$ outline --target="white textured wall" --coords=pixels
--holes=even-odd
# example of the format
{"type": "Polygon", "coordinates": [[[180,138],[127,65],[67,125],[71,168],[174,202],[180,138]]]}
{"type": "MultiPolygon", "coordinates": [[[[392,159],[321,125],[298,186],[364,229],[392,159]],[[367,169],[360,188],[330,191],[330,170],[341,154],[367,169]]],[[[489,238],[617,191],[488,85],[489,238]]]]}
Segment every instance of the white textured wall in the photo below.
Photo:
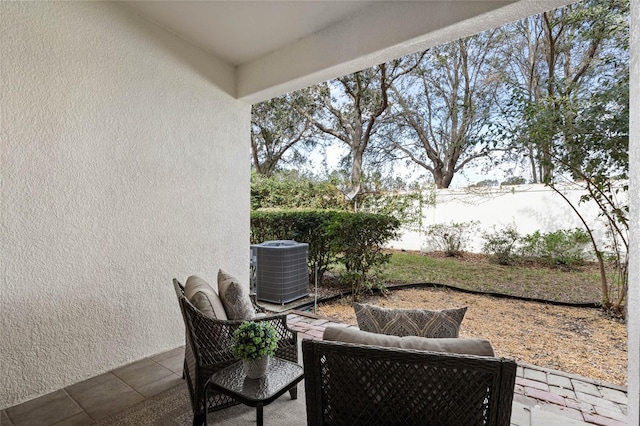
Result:
{"type": "MultiPolygon", "coordinates": [[[[500,188],[483,188],[452,190],[445,189],[436,191],[436,205],[424,207],[423,227],[435,224],[454,222],[458,223],[478,221],[477,227],[468,235],[469,241],[465,250],[478,253],[482,251],[483,241],[482,232],[493,232],[494,227],[499,230],[506,225],[514,224],[521,235],[531,234],[537,231],[544,233],[565,229],[584,228],[579,218],[564,199],[552,190],[540,184],[535,185],[524,185],[500,188]]],[[[602,249],[609,240],[604,222],[598,217],[599,210],[595,202],[579,203],[580,197],[586,193],[574,186],[563,188],[563,194],[577,207],[581,214],[593,227],[596,239],[602,249]]],[[[437,247],[428,247],[426,234],[413,231],[405,231],[400,239],[391,243],[390,247],[408,250],[437,250],[437,247]]]]}
{"type": "Polygon", "coordinates": [[[1,60],[1,167],[0,408],[10,406],[141,358],[184,344],[183,325],[171,280],[174,276],[183,279],[194,272],[214,281],[219,266],[248,279],[249,168],[245,166],[249,149],[250,106],[226,95],[234,90],[234,71],[115,3],[74,2],[2,3],[0,32],[1,60]]]}

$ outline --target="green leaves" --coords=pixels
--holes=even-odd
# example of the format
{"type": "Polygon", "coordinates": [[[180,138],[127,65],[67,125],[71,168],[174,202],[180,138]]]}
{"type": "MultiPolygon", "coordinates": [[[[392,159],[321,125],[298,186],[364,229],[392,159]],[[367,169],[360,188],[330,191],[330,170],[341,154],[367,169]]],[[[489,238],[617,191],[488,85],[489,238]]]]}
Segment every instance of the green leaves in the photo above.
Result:
{"type": "Polygon", "coordinates": [[[253,166],[254,170],[261,175],[270,176],[285,163],[291,166],[299,166],[306,162],[305,150],[315,145],[315,136],[317,131],[297,109],[296,105],[308,103],[306,91],[300,91],[293,94],[288,94],[252,105],[251,140],[253,166]]]}
{"type": "Polygon", "coordinates": [[[333,183],[302,175],[296,171],[280,171],[269,177],[253,173],[251,180],[251,206],[252,210],[275,208],[281,209],[286,208],[313,208],[336,209],[345,209],[349,206],[342,193],[333,183]]]}
{"type": "Polygon", "coordinates": [[[354,290],[354,297],[367,285],[370,271],[388,262],[388,256],[383,253],[383,244],[396,237],[401,222],[392,216],[378,214],[322,210],[282,210],[272,211],[252,212],[251,223],[252,244],[268,240],[290,239],[309,244],[309,266],[312,270],[317,263],[319,282],[331,263],[338,262],[345,266],[346,272],[343,276],[343,282],[354,290]]]}
{"type": "Polygon", "coordinates": [[[243,321],[239,327],[234,331],[232,349],[235,357],[239,359],[256,359],[267,355],[270,356],[274,355],[277,349],[278,340],[277,332],[274,326],[267,321],[243,321]]]}
{"type": "Polygon", "coordinates": [[[479,221],[472,221],[468,222],[455,222],[434,224],[426,228],[427,239],[432,248],[441,250],[448,256],[452,257],[461,255],[473,229],[479,225],[479,221]]]}
{"type": "Polygon", "coordinates": [[[331,237],[331,245],[334,251],[339,253],[338,261],[346,267],[346,273],[341,276],[341,281],[351,287],[353,301],[357,300],[363,289],[382,285],[377,282],[375,275],[376,269],[389,262],[390,255],[383,252],[383,245],[390,240],[397,237],[397,232],[401,223],[393,217],[375,214],[355,213],[344,212],[339,215],[337,220],[331,223],[329,227],[329,233],[331,237]]]}

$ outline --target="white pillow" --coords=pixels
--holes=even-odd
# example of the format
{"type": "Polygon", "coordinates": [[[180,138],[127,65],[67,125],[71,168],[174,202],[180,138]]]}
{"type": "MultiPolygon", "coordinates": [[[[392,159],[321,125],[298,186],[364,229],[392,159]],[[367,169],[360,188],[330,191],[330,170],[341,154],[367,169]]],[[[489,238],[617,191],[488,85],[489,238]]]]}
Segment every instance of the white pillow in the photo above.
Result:
{"type": "Polygon", "coordinates": [[[199,310],[206,316],[215,319],[224,320],[228,320],[223,304],[215,290],[203,279],[194,275],[188,278],[185,284],[185,297],[199,310]]]}

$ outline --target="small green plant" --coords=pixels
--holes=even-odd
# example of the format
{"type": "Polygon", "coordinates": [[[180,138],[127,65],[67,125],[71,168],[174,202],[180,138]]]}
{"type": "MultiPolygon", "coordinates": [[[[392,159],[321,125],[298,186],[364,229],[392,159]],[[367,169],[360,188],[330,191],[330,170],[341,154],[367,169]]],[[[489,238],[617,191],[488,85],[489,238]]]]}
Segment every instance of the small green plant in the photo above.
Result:
{"type": "Polygon", "coordinates": [[[460,222],[462,223],[451,222],[448,224],[442,223],[429,226],[426,230],[427,240],[431,247],[436,248],[444,252],[447,256],[451,257],[460,256],[468,242],[471,232],[479,223],[478,221],[460,222]]]}
{"type": "Polygon", "coordinates": [[[491,257],[492,261],[502,265],[513,265],[517,263],[519,257],[517,251],[518,244],[520,236],[514,223],[508,225],[504,225],[499,229],[493,228],[493,232],[485,232],[481,237],[485,240],[483,246],[483,252],[491,257]]]}
{"type": "Polygon", "coordinates": [[[523,185],[527,183],[527,182],[526,178],[519,176],[512,176],[505,179],[502,183],[501,181],[501,185],[505,186],[506,185],[523,185]]]}
{"type": "Polygon", "coordinates": [[[543,234],[537,231],[532,234],[528,234],[521,239],[522,243],[521,251],[523,258],[540,262],[549,266],[565,266],[570,267],[583,264],[585,257],[585,249],[590,240],[588,235],[580,229],[577,228],[573,230],[560,230],[543,234]]]}
{"type": "Polygon", "coordinates": [[[274,326],[268,322],[264,321],[257,322],[253,321],[243,321],[239,327],[233,332],[233,341],[232,350],[235,357],[239,359],[257,359],[266,356],[271,356],[275,354],[278,342],[278,338],[276,330],[274,326]]]}

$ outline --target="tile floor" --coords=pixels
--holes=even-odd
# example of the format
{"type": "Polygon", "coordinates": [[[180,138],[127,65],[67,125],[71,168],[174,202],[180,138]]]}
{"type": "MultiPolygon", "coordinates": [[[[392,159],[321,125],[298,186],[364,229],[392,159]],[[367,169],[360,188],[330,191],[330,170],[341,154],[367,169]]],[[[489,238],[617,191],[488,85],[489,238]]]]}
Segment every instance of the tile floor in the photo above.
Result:
{"type": "Polygon", "coordinates": [[[184,348],[183,347],[150,357],[40,397],[1,411],[0,425],[5,426],[65,426],[86,425],[112,414],[117,413],[160,392],[170,388],[182,381],[182,366],[184,358],[184,348]]]}
{"type": "MultiPolygon", "coordinates": [[[[181,382],[184,348],[180,347],[142,360],[29,401],[0,411],[0,426],[61,426],[86,425],[110,415],[117,413],[181,382]]],[[[598,382],[582,377],[529,365],[519,365],[516,381],[512,425],[519,426],[585,425],[590,424],[609,426],[625,425],[627,397],[625,388],[598,382]]],[[[298,332],[299,339],[320,339],[326,326],[348,326],[300,312],[288,314],[288,325],[298,332]]]]}

